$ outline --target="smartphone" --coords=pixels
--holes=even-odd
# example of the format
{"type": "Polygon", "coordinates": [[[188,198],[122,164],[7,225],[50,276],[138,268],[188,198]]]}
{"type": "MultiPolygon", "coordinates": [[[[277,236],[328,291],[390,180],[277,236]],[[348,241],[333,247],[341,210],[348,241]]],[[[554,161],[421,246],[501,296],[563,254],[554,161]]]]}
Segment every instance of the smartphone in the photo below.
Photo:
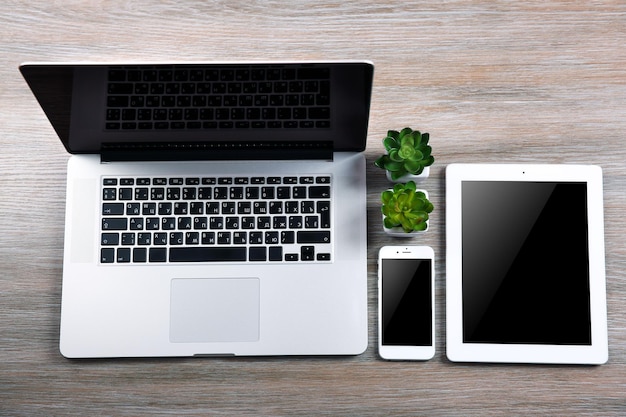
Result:
{"type": "Polygon", "coordinates": [[[378,269],[378,341],[379,354],[383,359],[394,360],[429,360],[435,355],[435,319],[434,290],[435,262],[433,248],[426,246],[384,246],[379,250],[378,269]]]}

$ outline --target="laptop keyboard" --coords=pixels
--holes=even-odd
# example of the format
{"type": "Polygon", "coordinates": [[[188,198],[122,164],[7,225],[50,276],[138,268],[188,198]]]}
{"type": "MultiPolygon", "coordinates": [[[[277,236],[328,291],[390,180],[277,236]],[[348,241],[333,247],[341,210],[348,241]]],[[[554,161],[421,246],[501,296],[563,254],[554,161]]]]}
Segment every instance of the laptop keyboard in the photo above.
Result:
{"type": "Polygon", "coordinates": [[[311,66],[285,68],[259,65],[251,66],[216,67],[186,65],[188,66],[114,67],[108,70],[106,130],[234,129],[295,128],[330,128],[330,68],[311,66]]]}
{"type": "Polygon", "coordinates": [[[298,175],[294,176],[270,177],[106,177],[102,180],[101,207],[100,262],[104,264],[211,262],[327,262],[332,260],[331,229],[331,175],[298,175]]]}

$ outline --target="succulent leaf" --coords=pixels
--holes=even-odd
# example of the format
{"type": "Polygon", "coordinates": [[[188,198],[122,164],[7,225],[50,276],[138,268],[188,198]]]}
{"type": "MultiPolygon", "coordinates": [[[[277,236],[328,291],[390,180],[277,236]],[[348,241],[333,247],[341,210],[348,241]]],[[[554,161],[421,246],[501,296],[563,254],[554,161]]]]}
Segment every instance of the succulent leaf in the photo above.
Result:
{"type": "Polygon", "coordinates": [[[414,145],[415,146],[420,146],[422,142],[422,134],[418,131],[413,131],[413,133],[411,135],[414,145]]]}
{"type": "Polygon", "coordinates": [[[403,184],[399,183],[397,184],[395,184],[393,188],[394,195],[397,197],[397,195],[405,189],[405,187],[403,184]]]}
{"type": "MultiPolygon", "coordinates": [[[[404,185],[404,189],[407,190],[411,191],[416,192],[417,186],[416,188],[416,184],[414,181],[410,181],[404,185]]],[[[425,198],[425,194],[422,192],[420,192],[424,198],[425,198]]]]}
{"type": "Polygon", "coordinates": [[[396,139],[390,136],[388,136],[383,140],[383,144],[386,150],[389,152],[390,150],[398,148],[398,143],[396,139]]]}
{"type": "Polygon", "coordinates": [[[397,149],[393,149],[389,151],[389,159],[396,162],[401,162],[405,159],[400,155],[400,151],[397,149]]]}
{"type": "Polygon", "coordinates": [[[427,226],[427,224],[426,222],[422,222],[414,225],[413,230],[417,231],[421,231],[426,230],[427,226]]]}
{"type": "Polygon", "coordinates": [[[398,162],[390,160],[387,160],[385,164],[385,169],[389,170],[391,172],[396,172],[402,170],[404,170],[404,166],[403,162],[398,162]]]}
{"type": "Polygon", "coordinates": [[[385,166],[385,160],[389,157],[386,155],[382,155],[374,161],[375,166],[380,167],[378,168],[386,169],[385,166]]]}
{"type": "Polygon", "coordinates": [[[403,137],[411,134],[413,131],[411,128],[407,127],[403,129],[399,132],[400,137],[403,137]]]}
{"type": "Polygon", "coordinates": [[[387,137],[390,137],[397,140],[399,138],[400,134],[398,131],[393,130],[389,130],[387,133],[387,137]]]}
{"type": "MultiPolygon", "coordinates": [[[[387,190],[382,193],[381,198],[383,203],[386,204],[390,201],[393,196],[393,191],[387,190]]],[[[385,207],[384,204],[383,207],[385,207]]]]}
{"type": "Polygon", "coordinates": [[[403,148],[408,148],[412,149],[415,148],[415,142],[412,136],[410,135],[406,135],[401,138],[400,143],[400,147],[403,148]]]}

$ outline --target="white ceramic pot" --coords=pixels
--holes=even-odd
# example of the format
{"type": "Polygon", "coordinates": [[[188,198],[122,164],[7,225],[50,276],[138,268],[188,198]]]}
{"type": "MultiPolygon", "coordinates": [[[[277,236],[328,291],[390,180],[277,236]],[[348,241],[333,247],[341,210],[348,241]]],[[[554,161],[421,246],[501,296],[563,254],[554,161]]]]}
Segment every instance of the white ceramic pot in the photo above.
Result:
{"type": "Polygon", "coordinates": [[[403,227],[386,228],[383,224],[383,229],[385,233],[391,236],[396,237],[400,237],[409,238],[413,237],[417,234],[425,232],[428,230],[428,220],[427,222],[427,226],[425,230],[419,231],[406,232],[401,228],[403,227]]]}
{"type": "Polygon", "coordinates": [[[421,174],[419,175],[407,174],[394,181],[391,177],[391,173],[388,171],[386,171],[386,176],[389,181],[396,183],[405,183],[412,180],[416,183],[418,183],[425,180],[429,177],[430,167],[425,167],[421,174]]]}

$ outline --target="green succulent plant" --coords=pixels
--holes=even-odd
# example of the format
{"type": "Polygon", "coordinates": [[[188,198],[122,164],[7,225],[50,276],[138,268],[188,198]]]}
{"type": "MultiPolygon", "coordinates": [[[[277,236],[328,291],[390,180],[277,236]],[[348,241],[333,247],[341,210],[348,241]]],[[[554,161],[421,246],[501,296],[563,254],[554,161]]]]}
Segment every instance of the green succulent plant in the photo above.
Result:
{"type": "Polygon", "coordinates": [[[388,171],[394,181],[407,174],[419,175],[423,172],[424,168],[434,163],[434,157],[431,155],[432,149],[428,144],[429,138],[429,133],[421,133],[412,129],[407,127],[399,131],[389,130],[386,137],[383,140],[383,144],[388,154],[380,156],[375,162],[375,165],[388,171]]]}
{"type": "Polygon", "coordinates": [[[410,181],[405,184],[400,183],[396,184],[392,190],[386,190],[381,194],[382,206],[382,212],[384,216],[384,227],[391,228],[401,226],[405,232],[420,231],[426,230],[429,217],[429,213],[433,211],[434,207],[423,191],[416,191],[416,185],[414,181],[410,181]]]}

